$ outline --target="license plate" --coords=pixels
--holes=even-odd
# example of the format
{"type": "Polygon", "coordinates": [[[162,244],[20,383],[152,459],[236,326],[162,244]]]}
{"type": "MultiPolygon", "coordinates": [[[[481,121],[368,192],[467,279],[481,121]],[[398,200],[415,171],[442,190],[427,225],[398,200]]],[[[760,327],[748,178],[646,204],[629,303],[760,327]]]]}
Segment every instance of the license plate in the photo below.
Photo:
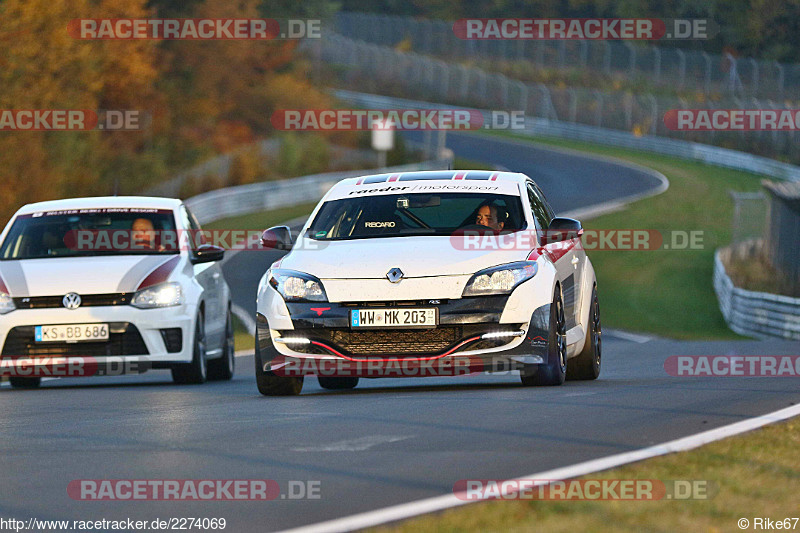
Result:
{"type": "Polygon", "coordinates": [[[432,327],[437,325],[437,308],[409,308],[407,309],[353,309],[350,313],[350,320],[351,328],[367,328],[371,327],[386,328],[432,327]]]}
{"type": "Polygon", "coordinates": [[[76,342],[108,340],[109,336],[108,324],[100,323],[94,323],[90,324],[77,324],[55,325],[35,326],[35,342],[65,342],[69,343],[76,342]]]}

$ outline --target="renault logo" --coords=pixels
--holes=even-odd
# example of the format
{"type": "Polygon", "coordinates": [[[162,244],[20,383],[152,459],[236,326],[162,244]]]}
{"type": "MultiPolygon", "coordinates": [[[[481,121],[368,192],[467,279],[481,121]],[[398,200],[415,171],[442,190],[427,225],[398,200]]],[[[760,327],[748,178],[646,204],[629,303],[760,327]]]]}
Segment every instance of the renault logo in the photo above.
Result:
{"type": "Polygon", "coordinates": [[[82,303],[81,298],[77,293],[72,292],[65,295],[62,301],[64,307],[71,310],[77,309],[82,303]]]}
{"type": "Polygon", "coordinates": [[[400,282],[404,275],[402,271],[399,268],[395,267],[388,272],[386,276],[388,280],[392,283],[396,283],[400,282]]]}

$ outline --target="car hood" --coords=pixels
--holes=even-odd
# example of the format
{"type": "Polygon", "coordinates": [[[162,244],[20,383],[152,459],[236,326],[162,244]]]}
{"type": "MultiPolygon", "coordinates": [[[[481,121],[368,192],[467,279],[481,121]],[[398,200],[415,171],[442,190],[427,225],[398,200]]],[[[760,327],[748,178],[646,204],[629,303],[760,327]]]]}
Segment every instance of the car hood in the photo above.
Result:
{"type": "Polygon", "coordinates": [[[416,236],[363,239],[344,241],[316,241],[309,239],[301,239],[293,250],[281,262],[280,267],[308,273],[323,279],[372,279],[385,278],[389,270],[396,267],[401,269],[405,278],[472,274],[484,268],[525,259],[528,251],[516,250],[459,250],[449,236],[416,236]]]}
{"type": "Polygon", "coordinates": [[[32,259],[0,262],[0,278],[13,297],[40,296],[52,296],[75,292],[79,294],[102,294],[135,291],[142,281],[168,262],[173,266],[176,262],[177,255],[136,255],[134,256],[105,256],[32,259]]]}

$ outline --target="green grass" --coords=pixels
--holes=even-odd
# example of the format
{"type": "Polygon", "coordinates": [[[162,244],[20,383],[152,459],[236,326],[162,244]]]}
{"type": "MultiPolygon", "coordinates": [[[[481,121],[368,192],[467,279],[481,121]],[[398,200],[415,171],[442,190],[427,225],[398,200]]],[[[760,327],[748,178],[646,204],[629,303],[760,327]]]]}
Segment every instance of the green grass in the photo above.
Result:
{"type": "MultiPolygon", "coordinates": [[[[623,210],[586,221],[585,226],[591,229],[654,229],[662,232],[703,230],[703,250],[679,251],[588,251],[596,270],[604,326],[650,333],[680,339],[721,339],[742,338],[729,330],[722,317],[712,285],[714,250],[730,243],[733,206],[729,191],[757,191],[760,187],[760,175],[716,167],[672,157],[569,140],[537,138],[535,143],[617,158],[654,169],[665,175],[670,183],[669,189],[660,195],[635,202],[623,210]]],[[[530,137],[510,135],[529,142],[530,137]]]]}
{"type": "Polygon", "coordinates": [[[754,432],[712,443],[692,451],[660,457],[588,476],[584,479],[706,480],[709,489],[709,499],[640,501],[497,501],[483,502],[405,521],[395,526],[370,530],[385,532],[408,533],[420,531],[455,532],[459,531],[514,532],[540,531],[553,532],[598,532],[609,531],[641,532],[706,531],[711,532],[738,531],[737,519],[748,518],[752,529],[754,517],[768,517],[774,520],[798,516],[799,507],[796,492],[800,471],[797,460],[797,450],[800,445],[800,419],[795,418],[787,422],[765,427],[754,432]]]}

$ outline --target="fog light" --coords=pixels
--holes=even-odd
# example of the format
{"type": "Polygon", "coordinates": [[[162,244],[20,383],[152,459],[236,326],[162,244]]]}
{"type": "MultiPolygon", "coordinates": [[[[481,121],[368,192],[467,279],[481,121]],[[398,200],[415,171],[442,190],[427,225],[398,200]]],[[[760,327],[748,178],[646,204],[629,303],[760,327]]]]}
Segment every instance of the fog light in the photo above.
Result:
{"type": "Polygon", "coordinates": [[[524,335],[525,332],[522,330],[515,330],[517,331],[495,332],[487,333],[482,335],[480,339],[492,339],[510,337],[514,337],[524,335]]]}

